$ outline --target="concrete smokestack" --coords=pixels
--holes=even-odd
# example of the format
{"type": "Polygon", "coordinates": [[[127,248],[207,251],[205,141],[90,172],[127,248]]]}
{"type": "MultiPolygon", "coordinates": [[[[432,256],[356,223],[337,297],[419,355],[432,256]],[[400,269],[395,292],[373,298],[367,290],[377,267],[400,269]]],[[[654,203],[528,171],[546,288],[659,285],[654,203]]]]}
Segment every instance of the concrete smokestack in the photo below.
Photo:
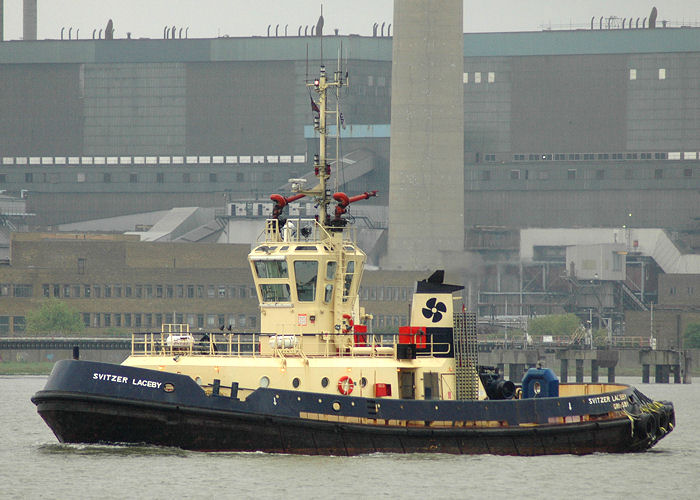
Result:
{"type": "Polygon", "coordinates": [[[382,263],[383,267],[422,270],[448,265],[453,254],[464,252],[464,134],[463,87],[463,0],[394,0],[394,12],[391,118],[389,221],[388,254],[382,263]]]}
{"type": "Polygon", "coordinates": [[[23,0],[23,40],[37,40],[37,0],[23,0]]]}

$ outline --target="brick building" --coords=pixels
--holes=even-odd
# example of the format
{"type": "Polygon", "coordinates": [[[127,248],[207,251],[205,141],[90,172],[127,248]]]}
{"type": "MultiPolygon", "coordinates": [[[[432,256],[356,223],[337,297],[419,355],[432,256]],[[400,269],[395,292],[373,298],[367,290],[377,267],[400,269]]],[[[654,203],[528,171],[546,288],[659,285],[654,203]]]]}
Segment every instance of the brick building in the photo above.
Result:
{"type": "Polygon", "coordinates": [[[138,242],[138,236],[69,234],[13,233],[11,243],[11,264],[0,269],[0,335],[21,335],[24,331],[26,313],[51,297],[59,298],[81,313],[88,334],[111,329],[122,331],[159,329],[162,322],[189,323],[192,329],[216,329],[221,325],[232,325],[238,330],[255,330],[258,325],[257,301],[246,258],[249,249],[248,245],[235,245],[138,242]]]}
{"type": "MultiPolygon", "coordinates": [[[[55,297],[62,300],[80,313],[86,327],[86,334],[100,335],[107,332],[158,331],[162,323],[188,323],[193,330],[216,330],[222,325],[230,325],[237,331],[259,331],[258,300],[247,259],[250,246],[241,244],[142,242],[135,235],[93,234],[12,233],[10,265],[0,266],[0,336],[24,335],[27,312],[38,307],[48,298],[55,297]]],[[[362,303],[372,303],[369,311],[375,315],[374,328],[395,328],[408,322],[408,306],[416,280],[425,278],[424,273],[406,272],[367,271],[360,294],[362,303]]]]}

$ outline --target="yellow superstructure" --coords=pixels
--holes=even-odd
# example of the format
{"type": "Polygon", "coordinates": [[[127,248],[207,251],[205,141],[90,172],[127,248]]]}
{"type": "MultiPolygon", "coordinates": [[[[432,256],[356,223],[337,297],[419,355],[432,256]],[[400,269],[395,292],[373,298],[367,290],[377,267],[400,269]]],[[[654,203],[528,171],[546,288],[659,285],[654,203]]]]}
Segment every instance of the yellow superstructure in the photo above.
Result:
{"type": "MultiPolygon", "coordinates": [[[[341,122],[339,108],[328,110],[328,90],[334,89],[338,98],[340,88],[346,84],[339,68],[330,82],[323,67],[318,78],[307,85],[318,97],[318,105],[312,100],[315,128],[319,134],[319,152],[314,157],[314,172],[319,184],[308,189],[298,180],[291,180],[294,196],[271,195],[276,204],[273,217],[267,221],[261,238],[248,257],[260,306],[260,334],[247,335],[223,330],[219,333],[194,334],[176,325],[165,325],[160,333],[135,335],[131,355],[123,364],[189,375],[204,386],[216,387],[217,391],[237,391],[241,397],[259,387],[275,387],[309,392],[358,396],[419,399],[456,399],[455,363],[445,342],[433,343],[432,337],[422,345],[420,353],[402,354],[398,335],[375,335],[366,330],[369,317],[359,305],[358,292],[367,255],[357,246],[353,230],[343,217],[349,204],[376,195],[372,192],[350,197],[341,192],[331,193],[326,185],[331,173],[326,156],[328,114],[334,115],[337,131],[341,122]],[[283,219],[285,205],[303,197],[312,198],[319,208],[317,217],[310,219],[283,219]],[[330,204],[338,203],[330,215],[330,204]]],[[[434,308],[440,319],[438,327],[452,328],[452,302],[450,294],[440,298],[440,304],[449,303],[449,310],[434,308]]]]}

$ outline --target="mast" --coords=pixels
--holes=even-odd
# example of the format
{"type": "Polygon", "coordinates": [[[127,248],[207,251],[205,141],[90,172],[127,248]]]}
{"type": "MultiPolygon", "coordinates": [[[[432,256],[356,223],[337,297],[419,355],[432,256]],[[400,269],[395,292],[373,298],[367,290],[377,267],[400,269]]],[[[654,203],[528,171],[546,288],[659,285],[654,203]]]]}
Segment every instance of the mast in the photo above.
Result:
{"type": "Polygon", "coordinates": [[[310,189],[304,188],[306,179],[289,179],[295,196],[287,197],[276,194],[270,196],[275,203],[272,219],[278,219],[284,207],[289,203],[305,196],[312,197],[316,202],[319,212],[316,219],[319,225],[324,229],[331,229],[331,233],[341,233],[347,221],[342,217],[347,211],[347,207],[351,203],[378,195],[376,190],[351,197],[338,191],[338,173],[336,173],[336,182],[335,191],[332,196],[328,184],[331,174],[331,167],[328,161],[328,114],[335,114],[336,140],[336,167],[340,166],[340,129],[343,123],[343,119],[340,110],[340,96],[341,88],[347,85],[348,75],[346,70],[344,80],[339,52],[338,65],[332,80],[329,81],[324,64],[320,65],[319,77],[312,82],[305,85],[310,89],[312,88],[318,95],[318,105],[309,89],[315,131],[319,132],[319,152],[314,155],[314,174],[318,179],[318,184],[310,189]],[[335,90],[336,102],[336,109],[328,110],[328,89],[335,90]],[[329,216],[328,207],[333,201],[338,202],[331,219],[329,216]]]}
{"type": "Polygon", "coordinates": [[[327,114],[336,113],[336,126],[338,126],[339,114],[338,110],[328,110],[328,88],[335,88],[337,93],[344,84],[339,72],[337,72],[333,81],[329,81],[326,72],[325,65],[321,65],[318,78],[311,83],[307,83],[307,87],[312,87],[318,95],[318,105],[312,104],[313,110],[318,112],[318,116],[314,118],[314,128],[319,134],[319,153],[314,156],[314,173],[318,180],[318,185],[309,190],[300,189],[299,192],[315,198],[319,206],[319,223],[325,228],[328,224],[328,207],[332,201],[330,193],[327,186],[327,182],[331,174],[331,169],[327,157],[328,119],[327,114]]]}
{"type": "MultiPolygon", "coordinates": [[[[336,106],[335,119],[336,125],[335,146],[336,160],[335,162],[336,174],[334,186],[334,191],[337,192],[341,181],[340,177],[342,172],[341,159],[342,154],[341,153],[340,143],[341,135],[342,114],[340,108],[340,97],[341,88],[339,86],[335,88],[336,100],[336,106]]],[[[338,52],[337,67],[335,74],[335,80],[338,81],[342,80],[341,72],[342,41],[338,52]]],[[[345,83],[347,86],[347,81],[345,83]]]]}

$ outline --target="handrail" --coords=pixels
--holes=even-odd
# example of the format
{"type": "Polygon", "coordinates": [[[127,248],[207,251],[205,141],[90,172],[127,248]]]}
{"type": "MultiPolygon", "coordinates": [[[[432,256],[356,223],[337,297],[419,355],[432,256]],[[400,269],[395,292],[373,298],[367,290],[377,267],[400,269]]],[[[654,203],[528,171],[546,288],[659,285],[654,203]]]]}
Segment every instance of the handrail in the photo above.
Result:
{"type": "MultiPolygon", "coordinates": [[[[232,357],[299,357],[303,358],[318,357],[395,357],[400,333],[380,334],[367,333],[362,342],[354,342],[345,349],[338,350],[329,348],[332,342],[327,342],[325,351],[321,353],[310,353],[304,346],[305,340],[322,334],[292,334],[246,333],[202,333],[199,341],[190,334],[186,336],[176,336],[166,332],[132,333],[132,356],[209,356],[232,357]],[[269,349],[262,349],[263,345],[269,346],[269,349]]],[[[451,353],[451,344],[443,342],[433,342],[429,336],[425,341],[426,347],[417,353],[417,357],[432,357],[438,354],[442,355],[451,353]]],[[[327,336],[341,336],[354,337],[354,333],[334,333],[327,336]]]]}
{"type": "MultiPolygon", "coordinates": [[[[333,239],[330,232],[314,218],[292,217],[287,219],[284,227],[280,228],[278,219],[266,219],[264,230],[260,234],[257,239],[258,243],[273,243],[290,242],[295,243],[328,241],[333,239]],[[312,233],[304,234],[300,229],[312,227],[312,233]]],[[[356,244],[356,232],[354,227],[350,226],[339,228],[334,228],[340,231],[343,237],[341,242],[356,244]]]]}
{"type": "MultiPolygon", "coordinates": [[[[567,336],[552,337],[551,340],[545,341],[538,338],[539,336],[532,337],[528,340],[523,336],[516,336],[516,337],[484,339],[478,339],[478,345],[502,348],[524,349],[534,347],[569,348],[573,348],[590,347],[590,343],[584,342],[573,342],[571,337],[567,336]]],[[[593,339],[593,347],[603,347],[607,346],[621,348],[637,349],[650,348],[650,341],[649,337],[639,336],[612,336],[611,340],[605,339],[593,339]]]]}

